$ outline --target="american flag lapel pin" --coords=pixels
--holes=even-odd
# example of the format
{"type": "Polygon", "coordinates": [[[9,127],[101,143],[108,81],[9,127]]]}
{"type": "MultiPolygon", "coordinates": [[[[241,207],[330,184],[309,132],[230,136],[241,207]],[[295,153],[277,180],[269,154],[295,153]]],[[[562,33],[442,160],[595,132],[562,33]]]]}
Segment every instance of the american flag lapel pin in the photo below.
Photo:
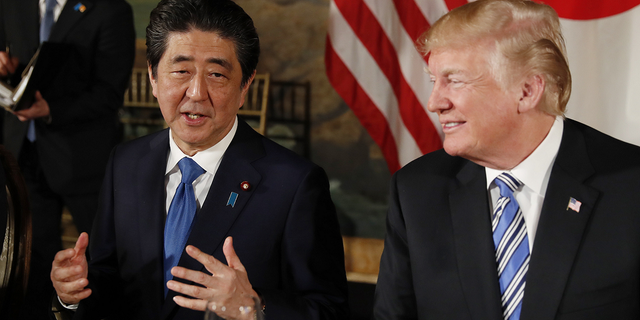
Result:
{"type": "Polygon", "coordinates": [[[234,192],[231,192],[228,200],[226,206],[230,206],[234,207],[238,197],[238,194],[234,192]]]}
{"type": "Polygon", "coordinates": [[[568,211],[570,209],[576,212],[577,214],[579,211],[581,206],[581,202],[572,197],[571,196],[566,210],[568,211]]]}

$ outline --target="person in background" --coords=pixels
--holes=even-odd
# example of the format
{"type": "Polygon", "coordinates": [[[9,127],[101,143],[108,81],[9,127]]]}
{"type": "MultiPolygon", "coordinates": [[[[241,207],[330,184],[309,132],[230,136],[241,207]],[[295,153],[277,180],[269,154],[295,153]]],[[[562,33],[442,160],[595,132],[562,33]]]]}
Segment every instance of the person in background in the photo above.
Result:
{"type": "Polygon", "coordinates": [[[375,296],[374,319],[640,319],[640,210],[635,200],[640,192],[640,148],[617,140],[583,124],[563,117],[570,94],[571,78],[558,16],[550,6],[522,0],[479,0],[459,7],[439,19],[421,39],[419,45],[428,58],[428,71],[434,85],[428,105],[429,110],[438,114],[445,135],[444,149],[425,155],[402,168],[392,178],[385,244],[375,296]]]}
{"type": "MultiPolygon", "coordinates": [[[[13,80],[14,85],[20,81],[20,75],[42,42],[51,42],[65,48],[64,60],[46,64],[45,69],[57,63],[56,72],[45,72],[52,80],[38,88],[33,105],[12,114],[3,112],[4,146],[17,158],[28,188],[33,220],[33,247],[29,282],[23,315],[23,319],[42,319],[47,316],[53,290],[49,277],[51,261],[61,248],[61,216],[63,207],[67,207],[73,218],[74,223],[80,232],[89,232],[97,209],[98,195],[110,151],[121,138],[118,114],[130,78],[135,51],[135,34],[131,6],[122,0],[0,0],[0,77],[13,80]]],[[[52,57],[40,57],[38,61],[50,59],[52,57]]]]}
{"type": "Polygon", "coordinates": [[[251,18],[231,0],[162,0],[152,12],[147,30],[147,59],[152,87],[169,128],[116,147],[112,153],[104,181],[99,212],[91,235],[81,234],[75,248],[59,252],[52,264],[51,278],[62,306],[75,311],[75,319],[203,319],[207,301],[217,302],[216,312],[226,319],[236,319],[242,306],[252,306],[253,298],[259,299],[258,312],[264,313],[267,319],[348,319],[343,248],[335,208],[331,200],[327,176],[321,168],[259,134],[237,116],[256,71],[260,51],[259,40],[251,18]],[[90,242],[91,259],[87,262],[83,253],[90,242]]]}

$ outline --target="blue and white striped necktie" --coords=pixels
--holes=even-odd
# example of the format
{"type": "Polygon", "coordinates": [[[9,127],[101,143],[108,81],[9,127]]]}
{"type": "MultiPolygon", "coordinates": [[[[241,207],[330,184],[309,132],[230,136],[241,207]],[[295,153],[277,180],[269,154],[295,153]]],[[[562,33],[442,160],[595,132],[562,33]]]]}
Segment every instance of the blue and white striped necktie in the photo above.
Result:
{"type": "Polygon", "coordinates": [[[504,172],[493,181],[500,188],[500,196],[494,209],[492,222],[493,236],[502,301],[503,316],[505,320],[516,320],[520,318],[530,254],[527,232],[522,212],[513,194],[523,183],[511,174],[504,172]]]}

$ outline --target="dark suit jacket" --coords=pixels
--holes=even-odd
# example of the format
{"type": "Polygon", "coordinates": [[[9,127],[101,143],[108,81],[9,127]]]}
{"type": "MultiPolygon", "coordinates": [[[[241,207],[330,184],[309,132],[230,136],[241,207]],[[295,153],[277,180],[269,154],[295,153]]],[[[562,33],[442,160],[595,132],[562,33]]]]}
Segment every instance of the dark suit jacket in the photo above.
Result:
{"type": "MultiPolygon", "coordinates": [[[[36,119],[37,150],[45,176],[53,190],[61,194],[75,194],[98,191],[110,151],[119,139],[119,129],[117,113],[123,102],[123,96],[129,81],[135,52],[135,34],[131,7],[123,0],[84,0],[80,1],[86,8],[84,13],[74,9],[78,0],[68,0],[50,34],[49,42],[68,44],[68,56],[59,72],[39,88],[44,98],[49,104],[51,115],[51,124],[42,119],[36,119]]],[[[10,45],[11,53],[20,59],[21,69],[27,64],[39,46],[39,17],[38,0],[0,0],[0,51],[10,45]]],[[[29,122],[22,122],[12,115],[6,112],[4,126],[4,145],[15,157],[19,157],[29,122]]]]}
{"type": "MultiPolygon", "coordinates": [[[[575,319],[640,319],[640,207],[637,202],[640,191],[640,148],[617,140],[572,120],[566,120],[561,145],[553,167],[544,201],[531,256],[521,316],[522,320],[575,319]],[[570,196],[583,203],[578,213],[567,208],[570,196]]],[[[484,168],[464,159],[449,156],[442,150],[421,157],[396,173],[392,181],[387,233],[376,292],[374,312],[376,319],[501,319],[501,307],[484,168]]]]}
{"type": "MultiPolygon", "coordinates": [[[[346,284],[342,243],[334,206],[330,197],[327,178],[322,169],[258,134],[241,120],[237,132],[225,153],[203,206],[197,214],[188,243],[226,263],[221,249],[226,236],[234,236],[234,247],[248,274],[251,285],[265,298],[267,319],[347,319],[346,284]],[[234,207],[226,205],[232,191],[239,195],[234,207]],[[244,180],[251,184],[250,191],[242,191],[240,185],[244,180]]],[[[89,279],[93,294],[81,303],[76,315],[79,319],[97,319],[108,314],[114,319],[203,319],[204,314],[179,307],[172,301],[173,291],[163,299],[163,234],[165,218],[165,172],[169,146],[168,129],[117,147],[113,152],[104,181],[100,207],[90,240],[92,256],[89,279]]],[[[201,264],[184,253],[178,265],[191,269],[206,271],[201,264]]]]}

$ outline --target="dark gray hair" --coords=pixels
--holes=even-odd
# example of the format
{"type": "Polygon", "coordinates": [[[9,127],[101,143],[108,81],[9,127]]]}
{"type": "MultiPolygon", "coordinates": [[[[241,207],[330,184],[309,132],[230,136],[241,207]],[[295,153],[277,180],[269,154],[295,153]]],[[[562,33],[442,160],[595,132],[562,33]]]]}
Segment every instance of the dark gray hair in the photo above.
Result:
{"type": "Polygon", "coordinates": [[[223,39],[231,40],[235,46],[236,55],[242,70],[242,79],[241,86],[244,87],[257,67],[260,51],[259,39],[252,20],[240,6],[230,0],[162,0],[150,14],[150,22],[146,29],[147,62],[152,69],[153,76],[157,77],[157,66],[166,49],[168,36],[173,32],[183,33],[194,29],[207,32],[215,32],[223,39]]]}

